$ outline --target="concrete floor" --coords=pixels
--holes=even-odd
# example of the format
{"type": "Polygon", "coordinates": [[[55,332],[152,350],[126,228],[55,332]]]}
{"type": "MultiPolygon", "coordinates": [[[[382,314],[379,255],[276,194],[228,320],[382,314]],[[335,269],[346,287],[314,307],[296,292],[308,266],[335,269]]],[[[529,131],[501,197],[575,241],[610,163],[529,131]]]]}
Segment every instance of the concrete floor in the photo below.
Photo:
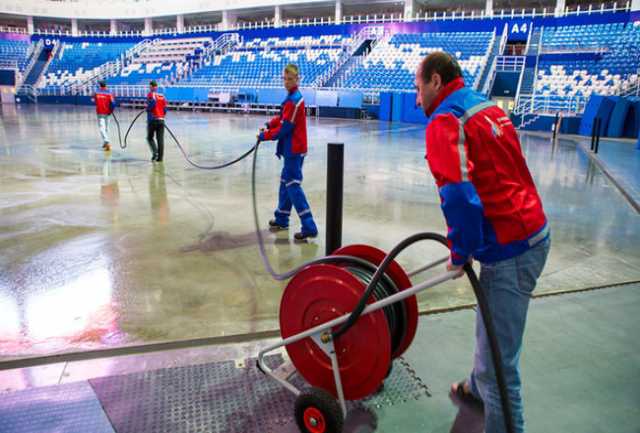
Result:
{"type": "MultiPolygon", "coordinates": [[[[134,391],[149,404],[140,404],[125,392],[120,392],[118,401],[124,407],[136,406],[135,419],[163,420],[159,423],[149,421],[135,433],[166,431],[296,433],[292,418],[293,396],[261,375],[253,382],[249,394],[240,394],[230,385],[241,386],[240,382],[213,384],[196,374],[215,362],[235,361],[236,371],[255,367],[245,360],[254,356],[269,340],[255,343],[211,347],[61,364],[0,372],[0,431],[11,433],[80,432],[130,432],[121,416],[104,416],[113,405],[102,399],[98,384],[113,380],[121,386],[137,381],[146,392],[134,391]],[[260,395],[278,403],[272,410],[281,417],[278,429],[261,417],[260,395]],[[236,408],[235,419],[259,420],[263,428],[238,430],[225,420],[230,405],[236,408]],[[177,375],[180,370],[194,374],[189,383],[162,380],[168,374],[177,375]],[[184,402],[184,393],[195,387],[199,391],[188,394],[194,399],[184,402]],[[157,412],[159,405],[166,411],[157,412]],[[204,427],[192,428],[204,422],[204,427]]],[[[530,307],[522,357],[523,394],[527,432],[638,433],[640,424],[640,357],[636,348],[636,335],[640,320],[640,285],[636,284],[534,300],[530,307]]],[[[381,394],[364,403],[370,412],[350,411],[344,433],[479,433],[483,431],[483,415],[447,395],[450,383],[462,379],[469,371],[474,345],[474,310],[422,316],[415,340],[402,361],[428,389],[428,396],[409,393],[399,397],[391,382],[381,394]]],[[[401,369],[396,359],[393,375],[401,369]]]]}
{"type": "MultiPolygon", "coordinates": [[[[630,200],[635,203],[635,208],[640,210],[640,147],[637,146],[637,140],[624,139],[620,140],[602,138],[599,147],[599,153],[594,155],[598,160],[625,192],[630,200]]],[[[592,144],[581,138],[581,143],[585,149],[592,144]]]]}
{"type": "MultiPolygon", "coordinates": [[[[0,125],[0,359],[6,359],[134,344],[230,335],[276,329],[280,295],[284,285],[273,281],[261,265],[252,228],[249,160],[224,170],[212,172],[191,169],[168,139],[164,166],[151,166],[142,122],[133,129],[128,150],[122,152],[116,145],[110,156],[101,151],[95,116],[90,108],[55,106],[3,108],[0,125]]],[[[321,231],[318,241],[302,245],[291,242],[292,234],[268,235],[268,253],[280,271],[324,254],[326,142],[345,142],[345,178],[344,243],[368,243],[387,250],[404,237],[419,231],[445,231],[434,182],[425,166],[423,127],[356,120],[312,119],[309,126],[310,152],[305,164],[304,186],[321,231]]],[[[640,279],[640,217],[574,142],[561,140],[554,146],[546,138],[523,136],[523,146],[552,227],[553,245],[550,259],[539,284],[538,293],[576,289],[640,279]]],[[[266,116],[170,112],[167,122],[198,161],[211,164],[229,159],[251,146],[266,116]]],[[[267,144],[261,149],[258,170],[259,211],[264,225],[270,217],[275,204],[281,162],[273,156],[274,144],[267,144]]],[[[432,289],[420,297],[421,309],[449,308],[473,302],[473,293],[460,279],[432,289]]],[[[446,253],[440,247],[425,244],[398,258],[407,271],[446,253]]],[[[120,122],[125,129],[136,112],[119,111],[120,122]]]]}

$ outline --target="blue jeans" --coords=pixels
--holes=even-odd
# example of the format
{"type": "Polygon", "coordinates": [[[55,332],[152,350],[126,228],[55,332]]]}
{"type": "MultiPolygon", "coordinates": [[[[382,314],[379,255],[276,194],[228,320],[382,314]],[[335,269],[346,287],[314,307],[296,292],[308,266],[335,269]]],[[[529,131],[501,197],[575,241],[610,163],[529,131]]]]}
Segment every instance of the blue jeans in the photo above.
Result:
{"type": "MultiPolygon", "coordinates": [[[[501,353],[508,393],[513,413],[515,432],[524,433],[524,423],[519,362],[529,302],[537,281],[544,267],[550,247],[550,241],[548,237],[520,256],[494,263],[481,265],[480,283],[486,295],[501,353]]],[[[505,433],[505,427],[499,392],[495,376],[489,343],[480,311],[476,315],[476,348],[474,358],[474,365],[469,382],[471,392],[484,402],[485,420],[485,433],[505,433]]]]}

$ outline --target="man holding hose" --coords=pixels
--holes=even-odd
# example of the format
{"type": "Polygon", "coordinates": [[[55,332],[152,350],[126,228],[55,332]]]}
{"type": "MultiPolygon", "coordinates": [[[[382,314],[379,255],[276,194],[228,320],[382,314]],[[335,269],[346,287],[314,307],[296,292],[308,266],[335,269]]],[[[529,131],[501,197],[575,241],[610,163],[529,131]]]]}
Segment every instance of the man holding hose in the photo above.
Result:
{"type": "MultiPolygon", "coordinates": [[[[541,201],[523,155],[516,130],[507,115],[493,103],[464,85],[460,66],[452,56],[443,52],[433,52],[423,60],[416,74],[417,101],[429,119],[426,129],[426,158],[439,190],[441,205],[448,228],[448,239],[451,252],[448,269],[462,271],[463,265],[475,259],[481,263],[480,284],[487,298],[501,353],[509,399],[512,407],[515,432],[524,433],[524,424],[519,361],[529,301],[546,261],[550,246],[549,229],[541,201]]],[[[473,369],[468,378],[452,385],[451,391],[464,401],[473,402],[484,408],[485,433],[504,433],[505,429],[500,397],[487,336],[479,311],[476,320],[476,346],[473,369]]]]}

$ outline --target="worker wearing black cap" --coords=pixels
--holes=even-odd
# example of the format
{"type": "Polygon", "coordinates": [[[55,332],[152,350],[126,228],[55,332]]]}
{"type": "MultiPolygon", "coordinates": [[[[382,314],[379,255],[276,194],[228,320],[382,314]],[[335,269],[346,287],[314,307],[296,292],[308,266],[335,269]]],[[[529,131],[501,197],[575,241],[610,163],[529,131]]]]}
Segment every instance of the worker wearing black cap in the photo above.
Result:
{"type": "Polygon", "coordinates": [[[164,150],[164,120],[167,110],[165,96],[157,92],[158,83],[154,80],[150,82],[150,91],[147,97],[147,118],[148,122],[147,127],[147,140],[152,152],[152,162],[162,162],[164,150]],[[153,136],[155,135],[157,142],[157,146],[153,136]]]}

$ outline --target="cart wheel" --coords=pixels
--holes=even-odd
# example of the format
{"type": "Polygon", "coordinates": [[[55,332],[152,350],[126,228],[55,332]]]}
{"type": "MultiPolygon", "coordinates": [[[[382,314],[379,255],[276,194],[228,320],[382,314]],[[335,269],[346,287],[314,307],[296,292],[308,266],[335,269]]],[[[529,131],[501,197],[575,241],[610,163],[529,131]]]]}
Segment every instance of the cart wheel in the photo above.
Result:
{"type": "Polygon", "coordinates": [[[344,418],[341,408],[337,400],[329,393],[319,388],[312,387],[305,390],[297,397],[295,404],[295,418],[299,428],[302,433],[342,433],[344,418]]]}

